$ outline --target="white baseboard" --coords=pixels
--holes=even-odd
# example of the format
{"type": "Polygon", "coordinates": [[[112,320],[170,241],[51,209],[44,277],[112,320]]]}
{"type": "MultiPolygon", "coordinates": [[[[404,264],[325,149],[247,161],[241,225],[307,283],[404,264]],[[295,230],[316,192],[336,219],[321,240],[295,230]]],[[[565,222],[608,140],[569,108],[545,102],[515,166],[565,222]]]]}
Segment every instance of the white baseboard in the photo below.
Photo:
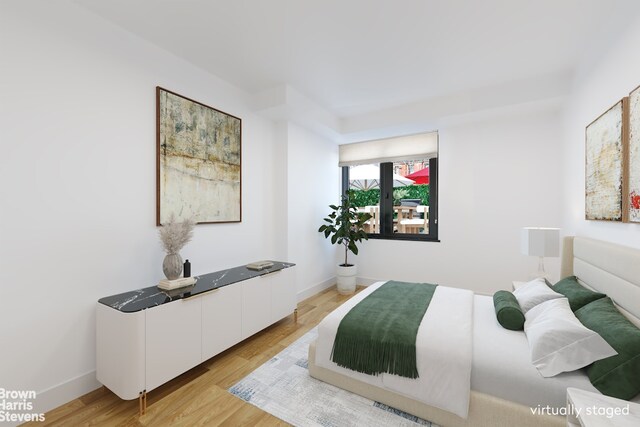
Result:
{"type": "Polygon", "coordinates": [[[357,280],[357,284],[359,285],[370,286],[370,285],[380,281],[389,280],[387,279],[375,279],[362,277],[358,277],[357,280]]]}
{"type": "Polygon", "coordinates": [[[34,402],[34,412],[40,413],[44,413],[65,404],[101,387],[103,385],[96,380],[96,371],[94,370],[62,383],[37,393],[37,397],[34,402]]]}
{"type": "MultiPolygon", "coordinates": [[[[299,302],[310,297],[315,295],[332,286],[336,284],[336,276],[329,279],[306,289],[297,293],[297,301],[299,302]]],[[[382,279],[374,279],[361,277],[357,277],[357,284],[367,286],[377,282],[382,281],[382,279]]]]}
{"type": "Polygon", "coordinates": [[[322,282],[297,293],[297,301],[299,302],[310,297],[315,295],[324,290],[336,284],[336,277],[331,278],[326,280],[322,282]]]}

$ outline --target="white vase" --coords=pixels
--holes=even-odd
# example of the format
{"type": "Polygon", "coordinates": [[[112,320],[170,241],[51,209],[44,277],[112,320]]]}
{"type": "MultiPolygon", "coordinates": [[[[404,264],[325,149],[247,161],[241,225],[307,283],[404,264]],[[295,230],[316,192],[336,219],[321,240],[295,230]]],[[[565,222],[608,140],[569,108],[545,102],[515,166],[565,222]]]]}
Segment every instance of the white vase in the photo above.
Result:
{"type": "Polygon", "coordinates": [[[357,266],[353,265],[348,266],[344,266],[338,265],[337,270],[337,288],[339,293],[345,295],[354,293],[356,288],[356,284],[357,266]]]}
{"type": "Polygon", "coordinates": [[[174,280],[179,278],[182,272],[183,266],[183,261],[181,257],[178,253],[170,253],[165,256],[163,263],[163,271],[168,280],[174,280]]]}

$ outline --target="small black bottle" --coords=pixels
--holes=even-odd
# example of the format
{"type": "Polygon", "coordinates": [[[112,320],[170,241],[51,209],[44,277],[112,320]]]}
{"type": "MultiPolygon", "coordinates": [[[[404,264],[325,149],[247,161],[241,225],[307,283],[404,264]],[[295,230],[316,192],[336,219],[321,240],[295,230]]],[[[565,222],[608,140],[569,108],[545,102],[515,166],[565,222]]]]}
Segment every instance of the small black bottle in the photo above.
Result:
{"type": "Polygon", "coordinates": [[[191,277],[191,264],[188,259],[184,262],[183,269],[183,277],[188,278],[186,277],[191,277]]]}

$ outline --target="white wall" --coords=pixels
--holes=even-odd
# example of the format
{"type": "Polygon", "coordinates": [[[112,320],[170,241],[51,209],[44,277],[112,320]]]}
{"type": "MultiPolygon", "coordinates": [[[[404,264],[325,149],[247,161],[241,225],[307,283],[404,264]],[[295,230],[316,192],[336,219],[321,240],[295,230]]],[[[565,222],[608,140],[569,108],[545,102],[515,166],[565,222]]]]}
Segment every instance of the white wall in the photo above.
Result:
{"type": "Polygon", "coordinates": [[[288,254],[287,259],[297,264],[299,299],[311,296],[323,289],[335,284],[336,254],[337,249],[317,231],[323,219],[329,212],[328,206],[339,202],[340,188],[340,177],[338,165],[338,148],[336,144],[296,125],[288,124],[288,166],[287,170],[288,218],[288,254]]]}
{"type": "MultiPolygon", "coordinates": [[[[364,243],[357,261],[360,276],[366,280],[392,279],[410,281],[423,281],[466,288],[485,293],[492,293],[499,289],[510,289],[511,281],[528,279],[537,269],[537,259],[520,254],[520,228],[527,226],[558,227],[561,221],[561,163],[560,159],[561,123],[557,108],[525,108],[521,106],[504,109],[494,114],[480,114],[441,123],[439,130],[439,242],[418,242],[371,240],[364,243]]],[[[558,274],[558,259],[545,259],[547,270],[554,279],[558,274]]]]}
{"type": "Polygon", "coordinates": [[[42,391],[55,389],[38,397],[37,406],[44,410],[65,402],[97,386],[95,379],[95,303],[101,297],[155,284],[162,277],[161,264],[163,256],[155,225],[155,88],[156,84],[243,118],[243,223],[196,226],[194,239],[181,253],[192,261],[194,275],[218,270],[255,260],[281,257],[285,249],[278,242],[279,233],[287,228],[272,195],[287,190],[277,170],[287,165],[275,149],[273,124],[251,113],[245,93],[152,45],[142,41],[68,2],[39,2],[37,7],[29,7],[29,2],[2,2],[0,6],[0,55],[3,59],[0,83],[0,195],[0,270],[2,289],[0,300],[0,340],[3,344],[0,368],[0,388],[42,391]]]}
{"type": "Polygon", "coordinates": [[[575,83],[567,105],[564,124],[564,158],[563,162],[564,200],[563,209],[564,213],[563,228],[567,235],[580,235],[614,242],[640,248],[640,224],[627,224],[599,221],[588,221],[584,219],[585,209],[585,127],[640,84],[640,57],[637,52],[640,41],[640,20],[636,20],[598,59],[583,66],[575,83]]]}

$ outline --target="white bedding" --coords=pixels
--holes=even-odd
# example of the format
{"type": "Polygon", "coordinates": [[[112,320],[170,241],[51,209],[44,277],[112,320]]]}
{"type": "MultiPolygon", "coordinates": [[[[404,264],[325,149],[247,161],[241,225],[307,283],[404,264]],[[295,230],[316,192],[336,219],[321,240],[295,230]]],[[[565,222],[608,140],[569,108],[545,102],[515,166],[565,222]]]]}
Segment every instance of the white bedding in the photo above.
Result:
{"type": "Polygon", "coordinates": [[[372,385],[385,388],[466,418],[468,413],[471,369],[473,293],[467,290],[438,286],[418,331],[416,343],[417,366],[420,378],[412,379],[389,374],[374,376],[364,374],[340,367],[330,360],[331,352],[337,329],[342,319],[350,309],[385,282],[378,282],[362,291],[330,314],[319,324],[316,357],[317,365],[372,385]]]}
{"type": "Polygon", "coordinates": [[[492,296],[474,295],[474,328],[471,388],[477,391],[527,406],[548,405],[555,407],[562,407],[566,405],[566,387],[574,387],[598,393],[591,384],[584,370],[563,373],[551,378],[543,378],[531,362],[529,345],[523,331],[512,331],[502,328],[497,321],[492,296]]]}
{"type": "MultiPolygon", "coordinates": [[[[474,295],[474,328],[471,388],[480,392],[535,408],[537,405],[557,407],[564,407],[566,403],[566,387],[573,387],[593,392],[599,393],[591,383],[584,369],[560,374],[554,377],[543,378],[530,361],[530,350],[524,332],[506,330],[497,323],[492,296],[474,295]]],[[[632,401],[640,402],[640,394],[632,401]]]]}

